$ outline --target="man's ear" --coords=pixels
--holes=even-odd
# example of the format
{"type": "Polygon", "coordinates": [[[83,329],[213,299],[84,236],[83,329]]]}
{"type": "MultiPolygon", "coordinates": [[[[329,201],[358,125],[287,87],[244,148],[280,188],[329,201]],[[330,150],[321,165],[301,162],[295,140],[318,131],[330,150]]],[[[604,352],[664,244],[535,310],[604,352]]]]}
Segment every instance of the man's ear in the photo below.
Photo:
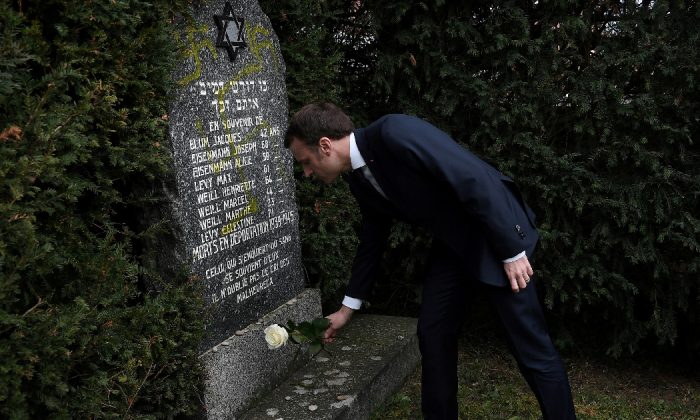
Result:
{"type": "Polygon", "coordinates": [[[321,137],[319,140],[319,148],[320,152],[326,155],[330,155],[330,153],[332,149],[332,141],[330,138],[326,137],[321,137]]]}

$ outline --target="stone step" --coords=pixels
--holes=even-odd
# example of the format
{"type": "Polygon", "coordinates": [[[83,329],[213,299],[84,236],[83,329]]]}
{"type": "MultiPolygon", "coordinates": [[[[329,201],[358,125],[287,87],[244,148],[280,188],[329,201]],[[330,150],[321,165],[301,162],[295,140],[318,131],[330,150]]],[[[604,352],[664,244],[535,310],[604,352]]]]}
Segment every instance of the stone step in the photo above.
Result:
{"type": "Polygon", "coordinates": [[[337,338],[307,364],[292,374],[286,381],[260,400],[239,418],[247,420],[280,420],[339,419],[357,420],[368,419],[373,411],[395,391],[415,368],[420,358],[416,334],[416,319],[376,315],[356,314],[348,325],[341,330],[337,338]]]}

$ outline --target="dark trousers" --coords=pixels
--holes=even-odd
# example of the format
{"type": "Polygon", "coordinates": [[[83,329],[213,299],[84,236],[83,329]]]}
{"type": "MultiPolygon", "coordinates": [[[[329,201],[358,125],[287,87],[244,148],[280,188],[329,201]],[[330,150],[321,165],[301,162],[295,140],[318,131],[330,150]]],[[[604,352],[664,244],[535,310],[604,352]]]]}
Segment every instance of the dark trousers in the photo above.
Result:
{"type": "MultiPolygon", "coordinates": [[[[466,279],[457,257],[444,247],[438,247],[433,252],[429,271],[423,287],[423,295],[418,325],[419,344],[422,357],[422,411],[425,419],[453,420],[458,418],[457,403],[457,343],[466,305],[470,279],[466,279]]],[[[545,420],[576,419],[568,379],[562,362],[549,336],[535,288],[534,277],[528,287],[514,294],[509,287],[503,288],[484,285],[480,286],[497,314],[504,328],[511,352],[517,361],[520,371],[536,396],[545,420]]]]}

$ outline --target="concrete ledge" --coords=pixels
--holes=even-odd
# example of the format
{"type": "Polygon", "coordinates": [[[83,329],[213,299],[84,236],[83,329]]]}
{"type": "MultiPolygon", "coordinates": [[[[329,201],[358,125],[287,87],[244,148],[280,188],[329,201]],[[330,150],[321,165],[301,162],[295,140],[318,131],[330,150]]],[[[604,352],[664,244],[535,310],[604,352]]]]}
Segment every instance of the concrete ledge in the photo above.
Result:
{"type": "Polygon", "coordinates": [[[369,418],[373,410],[395,391],[415,368],[420,358],[416,334],[416,319],[373,315],[356,314],[350,323],[341,332],[341,337],[327,347],[328,353],[322,352],[304,367],[293,374],[277,388],[256,403],[254,407],[242,415],[240,419],[255,420],[280,420],[337,419],[360,420],[369,418]]]}
{"type": "Polygon", "coordinates": [[[207,375],[205,382],[205,395],[206,417],[210,419],[235,419],[238,414],[249,407],[252,401],[274,388],[290,374],[309,360],[309,353],[302,351],[296,346],[287,346],[273,351],[267,348],[263,331],[268,325],[275,323],[285,323],[289,320],[301,322],[321,315],[320,292],[316,289],[306,289],[294,298],[269,313],[255,323],[251,324],[199,356],[207,375]]]}

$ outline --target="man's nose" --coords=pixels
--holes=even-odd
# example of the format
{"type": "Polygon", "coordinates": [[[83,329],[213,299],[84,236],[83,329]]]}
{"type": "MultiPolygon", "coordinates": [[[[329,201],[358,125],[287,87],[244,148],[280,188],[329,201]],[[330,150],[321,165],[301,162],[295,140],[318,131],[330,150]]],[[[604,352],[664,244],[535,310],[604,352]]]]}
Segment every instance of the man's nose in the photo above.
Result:
{"type": "Polygon", "coordinates": [[[303,168],[304,174],[307,178],[311,176],[313,172],[310,168],[303,168]]]}

